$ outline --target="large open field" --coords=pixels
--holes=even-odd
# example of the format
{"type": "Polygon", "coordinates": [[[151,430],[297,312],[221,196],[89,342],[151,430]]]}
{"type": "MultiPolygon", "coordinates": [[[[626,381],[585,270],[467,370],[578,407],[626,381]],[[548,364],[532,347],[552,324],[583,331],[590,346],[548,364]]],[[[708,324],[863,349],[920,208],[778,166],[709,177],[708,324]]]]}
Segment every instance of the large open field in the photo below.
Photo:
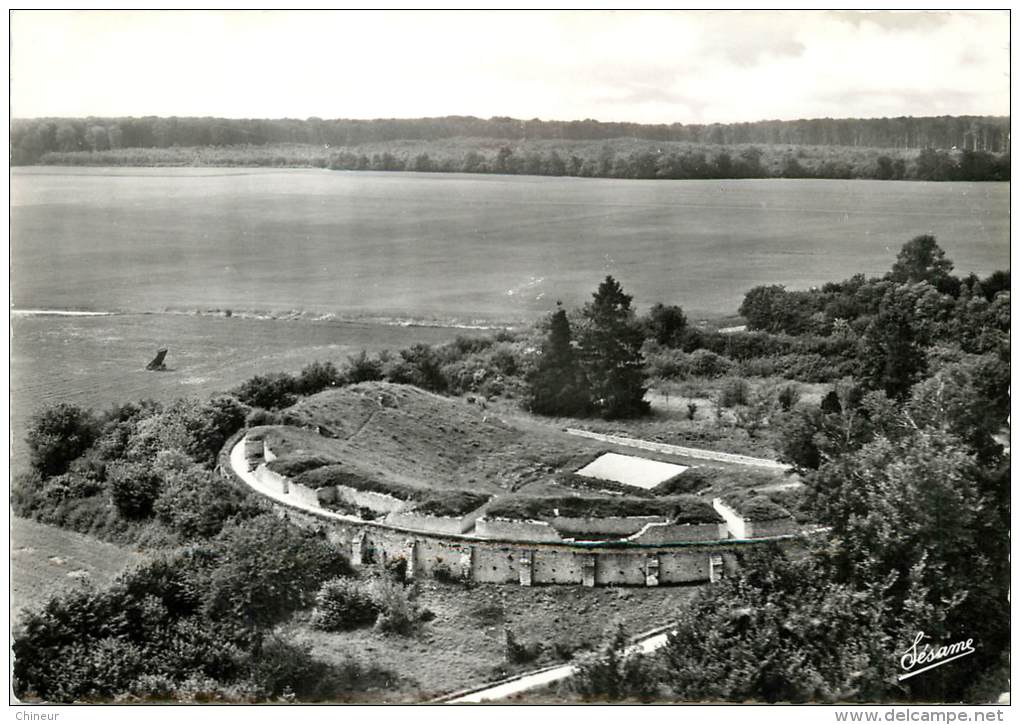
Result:
{"type": "Polygon", "coordinates": [[[558,298],[570,307],[585,301],[606,272],[617,276],[641,307],[659,301],[683,305],[691,313],[732,313],[749,287],[767,282],[802,287],[861,273],[888,271],[901,244],[917,234],[933,232],[961,272],[985,273],[1008,266],[1008,184],[809,180],[655,181],[542,177],[250,169],[77,169],[34,167],[13,170],[13,293],[15,307],[148,311],[169,308],[296,309],[353,313],[472,318],[530,318],[553,307],[558,298]]]}
{"type": "MultiPolygon", "coordinates": [[[[33,167],[13,171],[13,301],[16,309],[81,309],[141,312],[167,309],[299,310],[356,315],[452,319],[533,319],[562,299],[567,306],[583,303],[605,273],[617,275],[640,306],[660,301],[680,303],[691,313],[731,314],[750,285],[774,282],[800,287],[861,272],[880,273],[889,268],[900,245],[914,234],[932,231],[963,272],[1008,268],[1008,184],[779,180],[705,181],[644,181],[539,177],[247,169],[71,169],[33,167]]],[[[394,348],[451,338],[456,331],[351,323],[244,319],[206,316],[125,314],[106,317],[17,317],[13,324],[12,383],[15,460],[21,460],[23,425],[34,408],[63,399],[96,406],[142,397],[165,399],[226,389],[257,372],[296,370],[312,359],[340,361],[358,349],[394,348]],[[150,374],[141,369],[158,347],[170,347],[170,373],[150,374]]]]}
{"type": "Polygon", "coordinates": [[[209,316],[153,314],[129,314],[92,317],[42,316],[15,316],[12,321],[13,333],[11,367],[12,423],[15,469],[25,461],[24,428],[34,410],[63,401],[99,408],[146,397],[165,402],[181,397],[204,396],[228,389],[256,374],[278,371],[296,372],[313,360],[331,361],[338,365],[360,350],[402,349],[418,342],[432,343],[450,340],[457,334],[480,334],[471,330],[323,321],[246,319],[209,316]],[[148,372],[144,368],[159,347],[169,348],[166,372],[148,372]]]}

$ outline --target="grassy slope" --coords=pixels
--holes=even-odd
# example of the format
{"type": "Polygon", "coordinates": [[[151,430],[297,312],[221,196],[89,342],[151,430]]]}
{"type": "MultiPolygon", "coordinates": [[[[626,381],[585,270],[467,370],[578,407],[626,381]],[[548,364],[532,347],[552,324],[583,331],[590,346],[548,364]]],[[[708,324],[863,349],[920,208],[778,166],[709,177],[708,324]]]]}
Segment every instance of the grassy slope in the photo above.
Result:
{"type": "Polygon", "coordinates": [[[625,620],[629,631],[635,634],[663,624],[698,591],[694,586],[636,590],[566,586],[531,588],[510,586],[445,584],[429,580],[421,582],[420,605],[438,615],[410,637],[389,636],[367,629],[335,634],[316,632],[297,619],[289,630],[296,640],[313,643],[313,652],[322,659],[342,662],[346,655],[396,673],[400,678],[381,689],[363,694],[363,700],[397,702],[420,701],[499,678],[513,672],[524,671],[560,661],[553,647],[560,644],[562,650],[583,650],[598,646],[606,629],[618,618],[625,620]],[[510,666],[505,659],[505,627],[510,627],[518,641],[526,645],[542,643],[542,652],[534,662],[510,666]]]}
{"type": "Polygon", "coordinates": [[[412,387],[382,383],[367,383],[340,390],[324,392],[300,402],[292,411],[300,417],[350,436],[347,440],[325,440],[311,434],[287,429],[291,449],[331,455],[365,473],[379,475],[396,482],[412,485],[487,491],[495,494],[551,479],[551,471],[570,456],[594,447],[588,442],[577,439],[565,441],[520,431],[477,405],[438,396],[412,387]],[[386,407],[375,402],[381,394],[389,397],[386,407]]]}
{"type": "Polygon", "coordinates": [[[98,541],[94,538],[22,518],[11,517],[11,612],[16,616],[25,608],[36,608],[45,604],[51,596],[69,590],[86,580],[99,587],[110,583],[128,567],[142,560],[142,555],[129,549],[98,541]]]}

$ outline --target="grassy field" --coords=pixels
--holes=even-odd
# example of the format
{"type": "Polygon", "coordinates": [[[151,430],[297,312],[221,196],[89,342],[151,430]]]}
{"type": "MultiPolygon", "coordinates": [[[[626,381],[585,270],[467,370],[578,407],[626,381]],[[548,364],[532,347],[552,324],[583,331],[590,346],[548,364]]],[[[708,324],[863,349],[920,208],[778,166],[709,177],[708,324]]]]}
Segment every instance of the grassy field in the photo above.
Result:
{"type": "Polygon", "coordinates": [[[876,274],[888,271],[901,244],[917,234],[933,232],[961,272],[985,273],[1008,266],[1008,184],[805,180],[663,181],[278,169],[77,169],[35,167],[14,169],[12,180],[12,288],[15,307],[147,311],[169,308],[294,309],[335,312],[473,318],[529,318],[553,308],[557,299],[572,307],[585,301],[605,274],[614,273],[641,308],[658,301],[681,304],[692,314],[733,312],[749,287],[770,282],[804,287],[862,272],[876,274]]]}
{"type": "Polygon", "coordinates": [[[36,608],[46,603],[50,597],[86,582],[102,587],[110,583],[125,569],[143,559],[139,553],[80,534],[19,517],[11,517],[11,612],[16,618],[24,608],[36,608]]]}
{"type": "Polygon", "coordinates": [[[31,414],[42,406],[64,401],[100,408],[146,397],[166,402],[181,397],[204,396],[231,388],[254,374],[278,371],[297,371],[313,360],[333,361],[337,366],[359,350],[401,349],[417,342],[435,343],[452,339],[457,334],[480,334],[470,330],[322,321],[249,319],[190,315],[128,314],[95,317],[15,316],[12,323],[11,386],[15,468],[25,462],[24,430],[31,414]],[[169,349],[166,372],[148,372],[143,368],[161,346],[169,349]]]}

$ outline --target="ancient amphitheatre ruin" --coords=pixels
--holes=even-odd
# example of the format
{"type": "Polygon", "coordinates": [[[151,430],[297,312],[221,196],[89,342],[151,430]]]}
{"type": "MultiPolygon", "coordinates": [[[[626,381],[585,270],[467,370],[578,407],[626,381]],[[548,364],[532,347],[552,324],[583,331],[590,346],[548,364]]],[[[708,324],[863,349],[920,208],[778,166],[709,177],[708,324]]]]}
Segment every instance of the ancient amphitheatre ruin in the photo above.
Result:
{"type": "Polygon", "coordinates": [[[353,563],[401,563],[410,575],[528,586],[550,584],[653,586],[714,581],[735,571],[739,551],[768,542],[794,548],[812,528],[783,508],[781,493],[792,488],[783,466],[773,462],[565,429],[534,430],[497,416],[473,399],[449,399],[409,386],[386,383],[364,383],[319,393],[301,401],[277,424],[249,428],[230,438],[220,455],[220,472],[270,500],[279,513],[348,547],[353,563]]]}

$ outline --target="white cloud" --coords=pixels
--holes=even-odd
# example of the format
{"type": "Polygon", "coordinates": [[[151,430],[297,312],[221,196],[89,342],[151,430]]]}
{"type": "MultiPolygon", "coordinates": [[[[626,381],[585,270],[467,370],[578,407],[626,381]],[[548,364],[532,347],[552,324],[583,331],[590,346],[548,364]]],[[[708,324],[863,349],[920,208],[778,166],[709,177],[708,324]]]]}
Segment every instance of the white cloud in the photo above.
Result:
{"type": "Polygon", "coordinates": [[[805,117],[1009,113],[1009,16],[1006,12],[875,13],[706,11],[600,12],[51,12],[14,11],[12,19],[12,105],[15,116],[64,115],[209,115],[239,117],[408,117],[455,114],[687,123],[805,117]]]}

